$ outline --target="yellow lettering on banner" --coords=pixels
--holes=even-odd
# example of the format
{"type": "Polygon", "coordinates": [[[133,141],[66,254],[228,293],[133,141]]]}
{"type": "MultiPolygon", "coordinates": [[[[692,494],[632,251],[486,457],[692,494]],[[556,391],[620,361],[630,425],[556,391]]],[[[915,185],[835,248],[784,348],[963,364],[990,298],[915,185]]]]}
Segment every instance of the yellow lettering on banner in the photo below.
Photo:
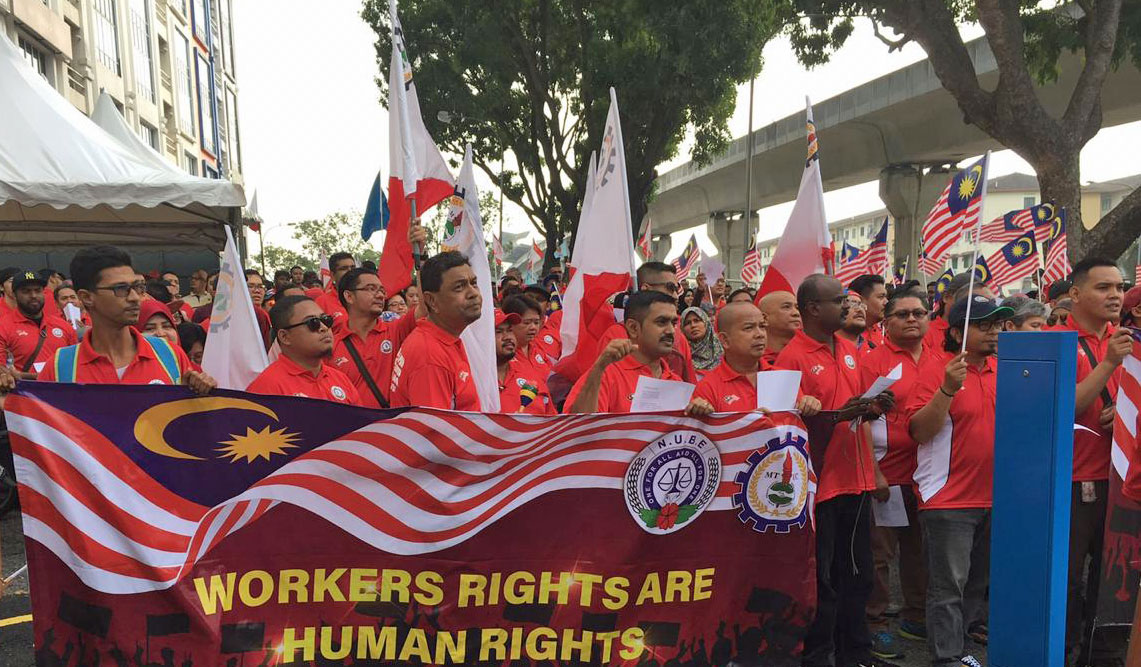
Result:
{"type": "Polygon", "coordinates": [[[616,631],[609,632],[602,632],[595,635],[596,640],[602,642],[600,653],[601,664],[610,664],[610,659],[613,646],[612,641],[620,636],[620,632],[616,631]]]}
{"type": "Polygon", "coordinates": [[[336,568],[331,573],[327,573],[325,568],[319,568],[314,571],[313,586],[313,602],[324,602],[327,594],[331,601],[344,602],[345,598],[341,590],[337,585],[337,580],[344,575],[346,568],[336,568]]]}
{"type": "Polygon", "coordinates": [[[610,577],[605,580],[604,587],[607,596],[603,599],[603,606],[610,611],[616,611],[625,607],[629,601],[629,580],[624,577],[610,577]]]}
{"type": "Polygon", "coordinates": [[[499,599],[502,573],[498,572],[493,572],[490,576],[490,583],[488,587],[488,598],[487,603],[490,607],[499,604],[499,599]]]}
{"type": "Polygon", "coordinates": [[[484,628],[481,633],[481,646],[479,656],[479,662],[485,662],[492,659],[496,662],[500,662],[504,660],[507,653],[506,642],[507,644],[508,634],[506,630],[499,628],[484,628]],[[494,657],[491,656],[494,650],[494,657]]]}
{"type": "Polygon", "coordinates": [[[414,628],[409,630],[398,658],[399,662],[407,662],[410,658],[415,657],[420,663],[431,663],[432,659],[431,653],[429,649],[426,635],[424,629],[414,628]]]}
{"type": "Polygon", "coordinates": [[[443,664],[447,661],[453,664],[462,664],[465,658],[466,636],[466,630],[459,630],[453,638],[452,632],[444,631],[439,631],[436,638],[435,664],[443,664]]]}
{"type": "Polygon", "coordinates": [[[232,607],[236,573],[225,573],[225,584],[221,575],[210,575],[208,588],[206,581],[200,577],[194,579],[194,585],[205,615],[214,615],[220,606],[221,611],[230,611],[232,607]]]}
{"type": "Polygon", "coordinates": [[[712,597],[712,591],[713,579],[715,572],[715,568],[702,568],[695,571],[692,601],[698,601],[708,599],[712,597]]]}
{"type": "Polygon", "coordinates": [[[475,606],[483,606],[485,598],[485,590],[487,583],[485,576],[474,574],[460,574],[459,587],[457,601],[460,608],[466,607],[472,604],[475,606]]]}
{"type": "Polygon", "coordinates": [[[690,586],[692,582],[692,576],[690,572],[682,570],[680,571],[670,570],[666,575],[665,602],[689,602],[690,598],[690,586]]]}
{"type": "Polygon", "coordinates": [[[385,602],[389,602],[393,600],[393,593],[396,593],[396,600],[403,603],[407,603],[410,598],[409,587],[412,580],[411,574],[405,570],[385,568],[381,573],[379,596],[381,601],[385,602]]]}
{"type": "Polygon", "coordinates": [[[658,572],[652,572],[647,574],[635,603],[638,607],[648,601],[654,603],[662,603],[662,598],[661,587],[658,572]]]}
{"type": "Polygon", "coordinates": [[[243,604],[250,608],[259,606],[268,601],[273,594],[274,586],[273,580],[269,573],[262,570],[253,570],[243,574],[239,581],[238,587],[239,597],[243,604]],[[259,591],[255,596],[252,591],[252,585],[254,581],[260,582],[259,591]]]}
{"type": "Polygon", "coordinates": [[[376,600],[377,594],[377,570],[369,568],[354,568],[350,571],[349,594],[349,602],[371,602],[376,600]]]}
{"type": "Polygon", "coordinates": [[[316,654],[316,628],[312,627],[303,628],[303,637],[299,640],[295,635],[295,628],[288,627],[284,629],[282,640],[282,663],[292,663],[295,659],[295,652],[300,649],[302,651],[301,660],[307,663],[314,661],[316,654]]]}
{"type": "Polygon", "coordinates": [[[563,632],[562,642],[560,648],[560,662],[567,662],[573,661],[586,664],[590,662],[593,639],[593,633],[583,629],[581,638],[576,641],[575,637],[577,630],[570,628],[566,628],[563,632]],[[580,656],[577,658],[571,658],[576,651],[580,656]]]}
{"type": "Polygon", "coordinates": [[[320,650],[323,658],[329,660],[342,660],[348,656],[352,647],[352,626],[342,626],[340,629],[339,648],[334,648],[333,643],[333,638],[334,628],[331,626],[323,626],[321,629],[320,650]]]}
{"type": "MultiPolygon", "coordinates": [[[[580,594],[580,605],[584,607],[588,607],[591,605],[593,585],[603,582],[603,577],[599,575],[583,573],[574,573],[573,577],[581,585],[580,594]]],[[[588,660],[583,661],[588,663],[588,660]]]]}
{"type": "Polygon", "coordinates": [[[444,595],[442,587],[443,581],[443,577],[438,573],[431,571],[420,571],[415,578],[415,585],[418,590],[414,597],[419,604],[426,606],[437,606],[443,601],[444,595]]]}
{"type": "Polygon", "coordinates": [[[522,656],[522,652],[524,647],[523,632],[524,629],[520,627],[514,627],[511,632],[510,655],[510,660],[520,660],[522,656]]]}
{"type": "Polygon", "coordinates": [[[552,660],[556,658],[557,654],[557,634],[553,629],[546,627],[538,627],[531,631],[527,637],[526,644],[527,656],[533,660],[552,660]]]}
{"type": "Polygon", "coordinates": [[[309,574],[306,570],[298,569],[287,569],[279,571],[278,604],[290,604],[290,594],[294,595],[293,603],[307,603],[309,598],[308,592],[309,574]]]}
{"type": "Polygon", "coordinates": [[[503,597],[505,602],[509,604],[529,604],[535,601],[534,575],[526,571],[517,571],[507,575],[503,583],[503,597]]]}
{"type": "Polygon", "coordinates": [[[621,633],[621,643],[623,647],[619,652],[619,656],[625,660],[632,660],[640,656],[645,649],[644,642],[644,631],[639,627],[635,626],[627,629],[621,633]]]}
{"type": "Polygon", "coordinates": [[[545,571],[540,576],[539,597],[538,601],[542,604],[546,604],[550,602],[551,593],[558,592],[557,604],[562,605],[566,605],[569,599],[570,589],[574,577],[568,572],[559,573],[559,584],[553,584],[552,579],[553,573],[545,571]]]}
{"type": "Polygon", "coordinates": [[[356,659],[361,660],[378,660],[391,661],[396,658],[397,629],[394,625],[380,628],[373,626],[358,626],[356,659]]]}

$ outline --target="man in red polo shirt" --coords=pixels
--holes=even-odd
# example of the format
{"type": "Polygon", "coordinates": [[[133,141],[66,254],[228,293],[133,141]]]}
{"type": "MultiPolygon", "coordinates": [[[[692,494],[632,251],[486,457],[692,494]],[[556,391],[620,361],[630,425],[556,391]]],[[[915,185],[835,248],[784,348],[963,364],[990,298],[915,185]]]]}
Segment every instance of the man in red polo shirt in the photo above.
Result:
{"type": "Polygon", "coordinates": [[[335,344],[331,365],[346,375],[352,382],[366,407],[388,407],[393,364],[397,352],[410,333],[415,329],[417,318],[426,314],[421,310],[410,310],[400,319],[390,322],[379,319],[385,304],[384,289],[375,271],[360,268],[347,271],[338,286],[342,303],[348,315],[347,326],[335,334],[335,344]]]}
{"type": "MultiPolygon", "coordinates": [[[[646,376],[666,380],[680,380],[665,361],[674,350],[678,320],[676,298],[662,292],[644,290],[632,294],[627,301],[624,312],[626,337],[613,339],[602,351],[592,368],[577,381],[568,394],[564,409],[565,413],[629,413],[639,377],[646,376]]],[[[693,399],[685,411],[690,414],[703,415],[712,413],[713,406],[703,399],[693,399]]]]}
{"type": "Polygon", "coordinates": [[[329,263],[332,279],[329,286],[316,300],[319,306],[327,313],[334,317],[336,330],[340,331],[343,327],[347,318],[347,313],[339,298],[337,287],[342,277],[349,271],[356,268],[355,260],[350,252],[335,252],[329,258],[329,263]]]}
{"type": "Polygon", "coordinates": [[[803,324],[777,357],[777,367],[802,371],[801,391],[818,398],[827,414],[808,420],[809,443],[819,480],[816,502],[817,568],[817,613],[804,641],[803,666],[873,665],[872,646],[865,615],[866,603],[872,587],[873,565],[870,542],[869,491],[885,495],[888,488],[871,455],[870,429],[865,422],[853,430],[846,421],[857,418],[875,418],[892,404],[890,395],[871,402],[859,399],[858,349],[837,333],[843,325],[845,293],[839,280],[820,274],[809,275],[798,288],[796,304],[803,324]]]}
{"type": "Polygon", "coordinates": [[[548,389],[545,378],[536,373],[536,367],[523,359],[518,358],[514,332],[519,323],[519,315],[515,313],[508,313],[495,309],[495,338],[497,361],[497,375],[500,397],[500,413],[524,413],[545,415],[558,414],[548,389]]]}
{"type": "Polygon", "coordinates": [[[184,384],[201,395],[216,387],[216,381],[208,375],[194,370],[182,348],[157,338],[145,337],[133,328],[138,321],[145,282],[138,279],[128,253],[112,245],[82,248],[72,259],[69,273],[92,324],[78,345],[60,348],[39,374],[39,380],[103,384],[184,384]]]}
{"type": "Polygon", "coordinates": [[[863,335],[868,344],[869,349],[874,349],[884,342],[885,336],[883,329],[885,308],[888,298],[885,279],[881,276],[876,274],[865,274],[854,279],[849,285],[849,291],[859,296],[865,306],[866,328],[863,335]]]}
{"type": "MultiPolygon", "coordinates": [[[[887,659],[899,657],[894,636],[890,633],[886,611],[890,601],[889,568],[891,561],[899,556],[899,575],[905,604],[901,614],[900,633],[908,639],[925,640],[926,568],[924,561],[922,533],[918,521],[916,500],[913,490],[913,477],[916,466],[916,443],[909,434],[907,410],[895,409],[871,424],[874,455],[888,484],[899,487],[908,518],[906,527],[872,527],[872,544],[875,573],[874,588],[868,603],[867,613],[873,641],[873,655],[887,659]]],[[[894,394],[903,397],[911,396],[926,351],[924,340],[930,320],[925,294],[915,290],[896,292],[884,307],[886,340],[860,360],[861,391],[867,390],[877,378],[889,374],[897,365],[901,366],[901,377],[892,387],[894,394]]]]}
{"type": "Polygon", "coordinates": [[[0,320],[0,360],[5,360],[11,354],[14,371],[20,379],[35,379],[38,373],[54,356],[56,349],[77,343],[75,329],[62,318],[48,313],[45,309],[45,292],[46,282],[37,274],[28,270],[17,272],[12,281],[17,307],[8,317],[0,320]]]}
{"type": "MultiPolygon", "coordinates": [[[[944,316],[932,319],[925,340],[927,347],[934,350],[942,349],[949,327],[946,316],[957,301],[967,296],[967,288],[971,284],[969,272],[963,272],[952,277],[943,293],[942,306],[942,312],[944,316]]],[[[973,284],[973,294],[980,295],[993,300],[996,296],[991,289],[983,283],[976,281],[973,284]]]]}
{"type": "Polygon", "coordinates": [[[333,351],[333,339],[331,316],[324,312],[313,300],[303,296],[288,296],[279,300],[270,313],[281,354],[247,388],[248,392],[261,394],[306,397],[353,405],[361,405],[360,395],[347,376],[326,363],[333,351]]]}
{"type": "Polygon", "coordinates": [[[933,352],[920,368],[908,408],[910,436],[918,443],[915,483],[919,496],[919,518],[925,539],[928,569],[927,616],[928,649],[933,663],[979,664],[963,652],[966,633],[986,641],[986,592],[989,582],[989,555],[994,453],[997,343],[1003,320],[1013,312],[981,294],[957,300],[947,316],[949,336],[938,353],[933,352]],[[964,334],[966,338],[966,353],[960,353],[964,334]],[[969,326],[967,320],[968,299],[970,303],[969,326]]]}
{"type": "Polygon", "coordinates": [[[481,404],[465,348],[460,336],[464,330],[481,317],[482,299],[475,273],[464,255],[454,250],[434,255],[424,263],[420,273],[423,302],[427,314],[405,341],[397,355],[392,374],[390,401],[394,407],[413,406],[469,411],[481,411],[481,404]]]}
{"type": "Polygon", "coordinates": [[[778,355],[802,326],[801,315],[797,307],[797,301],[794,294],[784,291],[775,291],[762,296],[758,304],[766,319],[767,344],[764,359],[767,363],[771,364],[775,362],[778,355]]]}
{"type": "Polygon", "coordinates": [[[1129,329],[1114,327],[1121,314],[1124,295],[1122,275],[1114,262],[1105,258],[1091,257],[1078,262],[1072,270],[1069,294],[1073,304],[1071,314],[1056,326],[1054,330],[1070,330],[1078,333],[1077,384],[1075,406],[1076,423],[1090,430],[1075,429],[1072,479],[1067,609],[1067,654],[1078,653],[1078,665],[1088,662],[1091,648],[1088,644],[1100,581],[1104,528],[1106,518],[1111,444],[1120,366],[1132,349],[1129,329]]]}

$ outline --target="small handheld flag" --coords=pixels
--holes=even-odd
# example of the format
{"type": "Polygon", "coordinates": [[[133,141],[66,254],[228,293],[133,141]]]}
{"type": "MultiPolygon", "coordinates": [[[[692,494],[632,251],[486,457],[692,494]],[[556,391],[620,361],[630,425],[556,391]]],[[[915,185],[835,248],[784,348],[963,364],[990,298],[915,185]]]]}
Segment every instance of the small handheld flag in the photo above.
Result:
{"type": "Polygon", "coordinates": [[[923,255],[920,268],[929,275],[935,274],[948,256],[951,248],[962,236],[963,231],[976,225],[981,213],[987,175],[988,155],[955,174],[935,204],[922,228],[922,241],[923,255]]]}
{"type": "Polygon", "coordinates": [[[538,389],[534,386],[528,383],[522,386],[520,390],[520,403],[523,408],[527,407],[537,397],[538,389]]]}

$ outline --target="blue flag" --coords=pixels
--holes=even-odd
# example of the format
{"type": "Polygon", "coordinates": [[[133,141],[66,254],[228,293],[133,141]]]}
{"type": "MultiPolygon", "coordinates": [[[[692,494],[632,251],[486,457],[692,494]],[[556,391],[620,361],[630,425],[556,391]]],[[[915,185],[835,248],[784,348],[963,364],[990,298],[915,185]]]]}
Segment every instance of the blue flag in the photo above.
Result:
{"type": "Polygon", "coordinates": [[[363,240],[368,241],[372,234],[387,228],[390,216],[388,203],[381,184],[381,176],[379,171],[371,188],[362,222],[361,236],[363,240]]]}

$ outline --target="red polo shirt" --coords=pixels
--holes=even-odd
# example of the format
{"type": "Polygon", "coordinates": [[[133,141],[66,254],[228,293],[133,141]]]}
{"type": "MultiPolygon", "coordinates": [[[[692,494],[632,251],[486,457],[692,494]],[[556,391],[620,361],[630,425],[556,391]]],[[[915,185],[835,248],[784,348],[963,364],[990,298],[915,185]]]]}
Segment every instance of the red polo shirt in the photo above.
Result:
{"type": "Polygon", "coordinates": [[[887,374],[898,364],[902,365],[902,376],[891,388],[897,400],[896,408],[872,424],[873,450],[881,470],[889,485],[912,485],[916,464],[916,443],[911,437],[909,431],[909,415],[905,403],[912,394],[920,367],[928,355],[925,347],[921,354],[919,363],[915,361],[911,353],[888,340],[885,341],[860,360],[861,393],[869,388],[876,379],[887,374]]]}
{"type": "MultiPolygon", "coordinates": [[[[132,328],[128,329],[134,338],[137,349],[135,358],[131,361],[120,378],[113,363],[108,357],[96,353],[91,346],[92,329],[88,330],[83,339],[79,343],[75,381],[79,383],[102,384],[172,384],[172,379],[141,333],[132,328]]],[[[174,345],[172,348],[177,358],[179,369],[183,376],[193,370],[190,360],[180,346],[174,345]]],[[[38,379],[44,381],[57,381],[54,357],[47,363],[39,374],[38,379]]]]}
{"type": "Polygon", "coordinates": [[[393,365],[397,352],[404,341],[416,327],[415,311],[409,311],[403,318],[392,322],[377,321],[364,340],[346,326],[343,330],[335,334],[335,347],[330,365],[347,376],[361,397],[361,406],[377,408],[381,407],[348,350],[345,341],[350,337],[367,370],[385,399],[389,399],[393,365]]]}
{"type": "Polygon", "coordinates": [[[558,361],[561,355],[562,346],[560,329],[564,310],[559,310],[548,316],[532,343],[533,353],[539,353],[544,355],[548,365],[552,365],[558,361]]]}
{"type": "Polygon", "coordinates": [[[541,346],[537,343],[538,337],[538,335],[527,347],[517,346],[516,355],[513,361],[522,364],[526,364],[532,368],[532,374],[537,376],[541,374],[544,379],[551,373],[546,354],[541,351],[541,346]]]}
{"type": "MultiPolygon", "coordinates": [[[[776,365],[784,369],[802,371],[801,391],[820,400],[823,410],[837,410],[859,391],[859,353],[853,344],[834,334],[834,353],[828,346],[809,337],[800,329],[778,355],[776,365]]],[[[873,462],[866,445],[858,440],[857,435],[862,435],[863,429],[852,430],[846,421],[835,425],[825,453],[823,469],[819,473],[818,503],[843,495],[859,494],[876,488],[873,462]]]]}
{"type": "MultiPolygon", "coordinates": [[[[698,383],[692,398],[702,398],[709,402],[717,412],[745,412],[755,410],[757,405],[757,394],[755,380],[734,370],[726,361],[722,360],[719,364],[705,374],[704,378],[698,383]]],[[[766,370],[763,359],[759,365],[759,369],[766,370]]]]}
{"type": "Polygon", "coordinates": [[[950,328],[948,322],[944,319],[940,317],[930,321],[929,327],[924,339],[924,346],[931,350],[943,350],[946,338],[946,331],[950,328]]]}
{"type": "MultiPolygon", "coordinates": [[[[1099,424],[1100,413],[1107,406],[1100,391],[1092,404],[1083,412],[1076,416],[1075,422],[1093,431],[1074,429],[1073,482],[1108,480],[1112,437],[1112,429],[1103,429],[1099,424]]],[[[1105,357],[1109,340],[1116,328],[1111,323],[1107,326],[1104,335],[1099,339],[1094,333],[1084,330],[1071,315],[1052,329],[1058,331],[1074,331],[1078,334],[1076,382],[1081,383],[1105,357]],[[1082,343],[1089,347],[1095,358],[1091,360],[1086,353],[1082,343]]],[[[1119,366],[1111,375],[1105,387],[1111,398],[1116,398],[1122,370],[1119,366]]]]}
{"type": "MultiPolygon", "coordinates": [[[[982,369],[970,366],[962,388],[952,399],[945,424],[930,442],[917,445],[917,462],[914,481],[919,493],[919,509],[945,509],[990,508],[992,501],[997,363],[994,357],[990,357],[982,369]]],[[[924,361],[920,368],[907,409],[909,418],[926,405],[940,388],[944,380],[946,364],[956,355],[948,351],[933,351],[924,361]]]]}
{"type": "Polygon", "coordinates": [[[499,383],[500,403],[500,413],[522,413],[545,415],[558,414],[544,378],[535,372],[536,366],[517,358],[510,361],[503,381],[499,383]],[[526,407],[522,407],[524,388],[529,386],[535,395],[526,407]]]}
{"type": "MultiPolygon", "coordinates": [[[[692,382],[696,383],[696,374],[693,366],[691,348],[688,340],[681,331],[680,323],[675,326],[674,347],[675,353],[664,359],[677,379],[682,380],[687,378],[692,382]]],[[[615,323],[608,328],[599,341],[598,350],[600,354],[612,340],[629,337],[622,323],[615,323]]]]}
{"type": "Polygon", "coordinates": [[[283,353],[261,373],[247,388],[247,392],[268,395],[293,396],[321,399],[344,404],[361,405],[360,395],[347,376],[326,363],[322,363],[317,375],[302,367],[283,353]]]}
{"type": "Polygon", "coordinates": [[[393,366],[389,401],[395,407],[414,406],[478,412],[482,409],[462,339],[448,333],[425,317],[408,336],[399,350],[393,366]]]}
{"type": "MultiPolygon", "coordinates": [[[[638,378],[642,376],[654,377],[650,366],[641,364],[630,354],[609,366],[603,372],[600,383],[597,413],[629,413],[638,378]]],[[[588,374],[583,374],[571,389],[564,405],[564,410],[569,411],[585,383],[588,374]]],[[[661,374],[659,379],[679,381],[679,377],[673,373],[667,364],[660,363],[661,374]]]]}
{"type": "Polygon", "coordinates": [[[53,359],[55,351],[60,348],[76,344],[78,340],[74,328],[62,318],[43,312],[40,324],[36,323],[19,310],[13,310],[9,316],[0,320],[0,363],[4,363],[8,354],[12,355],[14,368],[21,372],[37,372],[34,366],[29,365],[32,353],[35,352],[42,335],[43,344],[33,361],[37,363],[45,363],[53,359]]]}
{"type": "Polygon", "coordinates": [[[340,302],[338,295],[335,290],[327,290],[315,300],[324,312],[334,317],[334,324],[333,328],[334,332],[339,333],[343,332],[347,326],[347,312],[344,306],[340,302]]]}
{"type": "Polygon", "coordinates": [[[883,331],[883,326],[882,322],[874,325],[870,325],[864,333],[864,339],[870,343],[870,348],[874,350],[885,343],[888,340],[883,331]]]}

